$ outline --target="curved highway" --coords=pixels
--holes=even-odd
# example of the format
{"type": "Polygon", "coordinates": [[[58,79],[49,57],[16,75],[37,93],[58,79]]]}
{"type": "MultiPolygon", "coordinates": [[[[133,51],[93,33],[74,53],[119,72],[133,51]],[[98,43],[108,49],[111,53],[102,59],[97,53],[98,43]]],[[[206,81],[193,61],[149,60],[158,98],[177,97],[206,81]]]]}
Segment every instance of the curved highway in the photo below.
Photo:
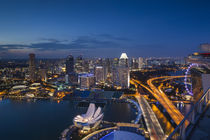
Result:
{"type": "MultiPolygon", "coordinates": [[[[156,80],[163,79],[171,79],[182,78],[185,76],[161,76],[163,77],[158,77],[152,78],[147,81],[147,83],[152,91],[154,91],[150,93],[160,102],[160,103],[165,109],[173,120],[177,125],[182,121],[184,117],[181,113],[175,106],[168,98],[163,91],[159,90],[158,89],[152,82],[156,80]]],[[[190,122],[186,122],[186,125],[190,124],[188,123],[190,122]]]]}

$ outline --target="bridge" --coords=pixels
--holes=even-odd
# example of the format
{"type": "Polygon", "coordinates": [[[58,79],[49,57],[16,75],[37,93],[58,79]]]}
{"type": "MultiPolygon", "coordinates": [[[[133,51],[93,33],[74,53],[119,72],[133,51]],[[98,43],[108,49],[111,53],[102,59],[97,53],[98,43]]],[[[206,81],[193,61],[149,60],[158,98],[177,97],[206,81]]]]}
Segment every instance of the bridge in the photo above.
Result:
{"type": "MultiPolygon", "coordinates": [[[[184,78],[184,76],[161,76],[163,77],[158,77],[152,78],[147,81],[147,83],[152,91],[151,93],[160,103],[165,109],[176,124],[179,125],[180,123],[184,118],[184,117],[181,113],[175,106],[168,98],[164,92],[155,87],[155,86],[152,82],[156,80],[163,79],[169,79],[184,78]]],[[[187,125],[190,123],[186,121],[186,125],[187,125]]]]}
{"type": "MultiPolygon", "coordinates": [[[[147,81],[148,87],[141,83],[140,81],[132,79],[133,84],[134,83],[137,83],[149,91],[162,105],[166,110],[171,117],[177,125],[177,126],[174,130],[167,138],[167,140],[184,140],[187,138],[191,137],[193,139],[192,137],[194,137],[192,133],[194,129],[195,128],[196,128],[198,121],[202,115],[205,111],[205,110],[209,109],[210,101],[210,88],[207,90],[199,100],[191,109],[188,113],[187,115],[183,116],[180,112],[173,104],[168,98],[163,91],[158,87],[157,89],[153,83],[153,81],[162,79],[167,80],[179,78],[183,78],[185,76],[161,76],[163,77],[158,77],[152,78],[147,81]]],[[[207,115],[210,112],[210,111],[207,111],[207,115]]],[[[206,124],[205,127],[206,130],[210,127],[206,128],[206,124]]],[[[136,88],[138,87],[135,84],[136,88]]],[[[208,115],[207,117],[204,118],[208,118],[208,115]]],[[[209,136],[205,136],[208,137],[209,139],[209,136]]]]}
{"type": "MultiPolygon", "coordinates": [[[[139,81],[138,80],[134,80],[132,81],[137,83],[141,86],[148,90],[160,103],[166,110],[172,119],[177,125],[182,121],[184,117],[181,113],[168,98],[163,91],[159,90],[153,83],[153,81],[163,79],[167,80],[179,78],[184,78],[184,76],[161,76],[163,77],[158,77],[152,78],[147,81],[147,83],[149,86],[149,87],[143,84],[139,81]]],[[[189,122],[186,121],[186,125],[188,125],[189,122]]]]}
{"type": "Polygon", "coordinates": [[[135,95],[134,96],[137,100],[139,104],[142,111],[143,116],[146,124],[147,129],[149,133],[150,139],[153,140],[161,140],[165,139],[165,135],[161,126],[155,114],[151,108],[149,104],[143,96],[141,96],[140,91],[139,93],[137,86],[138,88],[138,83],[134,82],[136,81],[131,80],[131,83],[134,84],[137,89],[137,91],[135,95]]]}

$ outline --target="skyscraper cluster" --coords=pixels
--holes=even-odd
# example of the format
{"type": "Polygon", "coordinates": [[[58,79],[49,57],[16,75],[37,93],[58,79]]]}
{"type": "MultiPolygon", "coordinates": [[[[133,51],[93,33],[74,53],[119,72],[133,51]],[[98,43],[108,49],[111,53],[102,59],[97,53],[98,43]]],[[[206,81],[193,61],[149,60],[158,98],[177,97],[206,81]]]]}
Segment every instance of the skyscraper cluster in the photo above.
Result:
{"type": "Polygon", "coordinates": [[[92,85],[94,79],[94,84],[98,85],[103,84],[108,84],[112,86],[117,86],[123,88],[129,88],[130,73],[129,72],[129,62],[126,53],[122,53],[121,57],[120,58],[108,59],[100,59],[102,58],[96,59],[83,59],[82,56],[78,56],[74,62],[74,60],[73,56],[68,56],[66,59],[66,75],[65,79],[66,83],[70,83],[71,84],[77,82],[81,87],[87,87],[89,85],[94,86],[92,85]],[[85,84],[84,83],[85,81],[91,83],[91,84],[86,84],[86,86],[84,86],[85,84]]]}

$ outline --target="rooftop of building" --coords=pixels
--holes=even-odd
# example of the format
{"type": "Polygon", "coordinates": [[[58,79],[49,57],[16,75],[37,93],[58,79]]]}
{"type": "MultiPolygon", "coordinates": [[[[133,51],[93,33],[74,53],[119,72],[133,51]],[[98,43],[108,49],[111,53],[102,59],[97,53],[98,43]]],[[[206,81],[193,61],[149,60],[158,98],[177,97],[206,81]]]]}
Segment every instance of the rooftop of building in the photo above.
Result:
{"type": "Polygon", "coordinates": [[[103,140],[127,140],[125,139],[129,140],[127,139],[134,140],[145,140],[144,136],[136,134],[137,133],[134,133],[126,131],[116,130],[117,131],[113,131],[102,138],[100,139],[103,140]]]}
{"type": "Polygon", "coordinates": [[[122,53],[120,57],[120,59],[128,59],[127,54],[126,53],[122,53]]]}

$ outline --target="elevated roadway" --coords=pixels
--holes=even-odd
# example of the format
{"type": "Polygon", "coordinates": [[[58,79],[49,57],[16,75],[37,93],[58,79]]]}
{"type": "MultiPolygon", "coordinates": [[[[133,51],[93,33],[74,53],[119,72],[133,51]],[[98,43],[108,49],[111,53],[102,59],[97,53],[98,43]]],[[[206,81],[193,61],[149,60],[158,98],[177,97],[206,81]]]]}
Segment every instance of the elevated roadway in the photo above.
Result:
{"type": "MultiPolygon", "coordinates": [[[[184,78],[184,76],[161,76],[163,77],[158,77],[152,78],[147,81],[147,83],[152,91],[151,93],[160,103],[165,109],[173,120],[177,125],[182,121],[184,117],[181,113],[175,106],[168,98],[165,93],[157,88],[153,83],[153,81],[161,79],[169,79],[184,78]]],[[[190,122],[186,122],[186,125],[190,124],[188,123],[190,122]]]]}
{"type": "Polygon", "coordinates": [[[140,92],[138,90],[138,83],[134,82],[136,81],[131,80],[131,83],[134,84],[137,89],[137,91],[135,95],[134,96],[137,100],[139,104],[145,121],[149,135],[151,140],[163,140],[165,139],[165,135],[163,130],[155,114],[151,108],[149,104],[143,96],[141,96],[140,92]]]}

